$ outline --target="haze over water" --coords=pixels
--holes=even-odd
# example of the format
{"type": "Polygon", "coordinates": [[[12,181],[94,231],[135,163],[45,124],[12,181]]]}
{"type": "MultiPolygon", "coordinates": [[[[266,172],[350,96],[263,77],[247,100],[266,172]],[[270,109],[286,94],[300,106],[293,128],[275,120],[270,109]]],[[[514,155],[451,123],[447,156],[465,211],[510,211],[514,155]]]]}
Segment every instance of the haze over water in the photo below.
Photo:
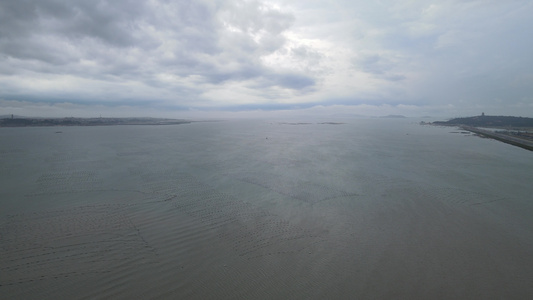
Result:
{"type": "Polygon", "coordinates": [[[44,127],[38,128],[0,128],[0,294],[5,298],[43,299],[72,298],[265,299],[432,299],[436,298],[493,299],[524,299],[533,296],[533,220],[531,151],[488,139],[451,132],[455,129],[419,125],[415,119],[350,119],[341,124],[318,124],[332,120],[313,120],[308,124],[297,124],[300,120],[202,122],[172,126],[44,127]]]}

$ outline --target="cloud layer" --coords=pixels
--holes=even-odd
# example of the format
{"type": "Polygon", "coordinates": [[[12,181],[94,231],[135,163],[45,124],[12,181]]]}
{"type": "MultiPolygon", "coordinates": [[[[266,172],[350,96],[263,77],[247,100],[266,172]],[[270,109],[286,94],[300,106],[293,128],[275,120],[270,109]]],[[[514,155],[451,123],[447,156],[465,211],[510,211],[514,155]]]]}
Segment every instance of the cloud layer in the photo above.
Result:
{"type": "Polygon", "coordinates": [[[350,1],[299,1],[285,2],[236,0],[216,1],[116,0],[112,1],[46,0],[35,1],[7,0],[0,2],[0,89],[1,109],[13,108],[13,103],[44,105],[67,104],[106,107],[142,107],[169,111],[206,110],[270,110],[333,106],[418,107],[420,113],[441,110],[445,113],[456,114],[466,109],[533,114],[533,40],[529,36],[529,28],[533,28],[533,4],[529,1],[350,1]]]}

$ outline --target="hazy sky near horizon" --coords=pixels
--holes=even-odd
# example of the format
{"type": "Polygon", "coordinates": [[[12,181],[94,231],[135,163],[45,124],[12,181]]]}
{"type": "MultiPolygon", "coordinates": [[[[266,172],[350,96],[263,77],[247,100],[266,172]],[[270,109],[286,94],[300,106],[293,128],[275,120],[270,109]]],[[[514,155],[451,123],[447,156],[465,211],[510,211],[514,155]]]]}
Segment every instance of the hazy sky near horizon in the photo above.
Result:
{"type": "Polygon", "coordinates": [[[144,113],[170,115],[174,113],[231,111],[251,114],[263,111],[306,111],[317,114],[351,113],[355,114],[468,115],[473,113],[512,114],[533,117],[533,1],[511,0],[388,1],[338,0],[252,1],[240,0],[212,1],[152,0],[148,1],[114,0],[87,1],[83,0],[1,0],[0,5],[0,114],[89,115],[102,112],[138,115],[144,113]]]}

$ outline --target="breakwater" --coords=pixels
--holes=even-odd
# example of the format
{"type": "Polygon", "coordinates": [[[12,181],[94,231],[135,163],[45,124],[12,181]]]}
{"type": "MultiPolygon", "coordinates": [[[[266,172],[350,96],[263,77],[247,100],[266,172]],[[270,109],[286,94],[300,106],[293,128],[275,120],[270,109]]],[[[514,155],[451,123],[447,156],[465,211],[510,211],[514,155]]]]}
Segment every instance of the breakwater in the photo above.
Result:
{"type": "Polygon", "coordinates": [[[460,128],[486,137],[495,139],[499,141],[523,148],[528,150],[533,151],[533,142],[523,139],[511,136],[504,134],[494,132],[487,130],[481,129],[474,127],[462,125],[460,128]]]}

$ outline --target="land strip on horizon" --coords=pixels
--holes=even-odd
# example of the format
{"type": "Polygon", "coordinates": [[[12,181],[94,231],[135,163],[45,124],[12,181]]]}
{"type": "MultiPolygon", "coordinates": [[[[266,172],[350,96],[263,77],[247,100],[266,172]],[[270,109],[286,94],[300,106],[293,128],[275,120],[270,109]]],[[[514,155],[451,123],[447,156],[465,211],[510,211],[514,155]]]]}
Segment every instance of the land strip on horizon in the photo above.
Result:
{"type": "Polygon", "coordinates": [[[0,119],[0,127],[31,127],[54,126],[102,126],[125,125],[168,125],[187,124],[193,122],[188,120],[176,119],[152,118],[72,118],[74,117],[66,118],[20,118],[22,117],[15,118],[8,118],[0,119]]]}

